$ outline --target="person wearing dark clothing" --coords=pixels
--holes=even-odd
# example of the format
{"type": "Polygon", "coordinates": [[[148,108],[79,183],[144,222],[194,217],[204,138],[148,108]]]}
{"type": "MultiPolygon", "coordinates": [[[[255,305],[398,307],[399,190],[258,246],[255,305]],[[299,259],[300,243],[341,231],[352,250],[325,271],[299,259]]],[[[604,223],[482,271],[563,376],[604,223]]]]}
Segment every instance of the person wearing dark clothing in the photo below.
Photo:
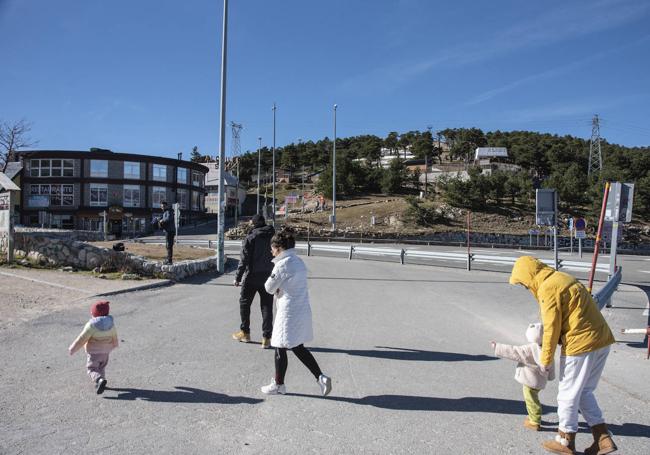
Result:
{"type": "Polygon", "coordinates": [[[273,270],[271,247],[271,240],[275,232],[274,227],[266,224],[263,215],[257,214],[250,220],[254,228],[243,241],[239,264],[234,282],[234,286],[241,286],[240,301],[240,309],[241,323],[240,330],[232,335],[233,339],[242,342],[250,343],[250,310],[255,294],[259,294],[262,317],[262,330],[263,334],[262,347],[266,349],[270,348],[270,342],[273,326],[273,295],[266,292],[264,285],[273,270]]]}
{"type": "Polygon", "coordinates": [[[167,260],[164,264],[172,264],[173,252],[174,239],[176,234],[174,214],[173,210],[168,205],[166,201],[161,202],[161,206],[163,213],[162,217],[159,221],[159,227],[165,231],[166,244],[167,254],[167,260]]]}

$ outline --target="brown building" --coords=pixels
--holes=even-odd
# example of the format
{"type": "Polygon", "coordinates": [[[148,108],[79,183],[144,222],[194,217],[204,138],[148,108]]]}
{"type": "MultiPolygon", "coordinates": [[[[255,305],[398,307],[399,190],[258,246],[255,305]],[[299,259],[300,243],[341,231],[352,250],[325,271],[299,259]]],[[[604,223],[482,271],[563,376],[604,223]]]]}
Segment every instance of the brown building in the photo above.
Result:
{"type": "Polygon", "coordinates": [[[151,230],[150,221],[154,215],[160,214],[160,204],[163,200],[171,204],[179,202],[182,221],[192,221],[205,216],[204,204],[205,192],[204,185],[207,168],[203,165],[176,159],[124,153],[114,153],[108,150],[92,149],[89,151],[64,151],[46,150],[19,152],[19,158],[22,165],[21,185],[20,223],[27,226],[45,226],[66,229],[101,230],[102,212],[108,217],[108,231],[115,234],[147,232],[151,230]]]}

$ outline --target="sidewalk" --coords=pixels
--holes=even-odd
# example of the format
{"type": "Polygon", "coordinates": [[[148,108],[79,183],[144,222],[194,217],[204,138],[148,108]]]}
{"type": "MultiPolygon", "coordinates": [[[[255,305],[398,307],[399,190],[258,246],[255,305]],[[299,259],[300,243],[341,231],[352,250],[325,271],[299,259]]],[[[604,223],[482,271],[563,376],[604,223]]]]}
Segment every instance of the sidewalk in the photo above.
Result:
{"type": "Polygon", "coordinates": [[[45,314],[85,304],[97,296],[127,292],[170,284],[170,280],[160,279],[126,280],[116,280],[102,279],[83,273],[63,272],[58,270],[15,268],[2,266],[0,270],[0,331],[31,320],[45,314]]]}

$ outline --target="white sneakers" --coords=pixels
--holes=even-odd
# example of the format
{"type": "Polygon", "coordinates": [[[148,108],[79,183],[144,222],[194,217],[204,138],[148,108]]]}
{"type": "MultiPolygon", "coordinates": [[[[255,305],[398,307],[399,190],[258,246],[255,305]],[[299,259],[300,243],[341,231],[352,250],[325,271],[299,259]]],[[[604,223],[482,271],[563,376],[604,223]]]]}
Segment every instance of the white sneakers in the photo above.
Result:
{"type": "MultiPolygon", "coordinates": [[[[262,386],[260,390],[265,394],[272,395],[282,394],[282,395],[286,394],[286,386],[283,384],[277,384],[274,378],[271,383],[265,386],[262,386]]],[[[323,374],[321,374],[318,379],[318,383],[321,391],[322,396],[327,396],[331,392],[332,386],[332,382],[331,378],[323,374]]]]}
{"type": "Polygon", "coordinates": [[[271,395],[282,394],[286,394],[286,388],[284,384],[282,384],[278,385],[275,380],[276,379],[272,379],[271,383],[269,385],[263,386],[261,387],[261,391],[265,394],[271,395]]]}
{"type": "Polygon", "coordinates": [[[321,391],[322,396],[327,396],[331,391],[332,387],[332,383],[331,378],[323,374],[321,374],[318,379],[318,383],[320,387],[321,391]]]}

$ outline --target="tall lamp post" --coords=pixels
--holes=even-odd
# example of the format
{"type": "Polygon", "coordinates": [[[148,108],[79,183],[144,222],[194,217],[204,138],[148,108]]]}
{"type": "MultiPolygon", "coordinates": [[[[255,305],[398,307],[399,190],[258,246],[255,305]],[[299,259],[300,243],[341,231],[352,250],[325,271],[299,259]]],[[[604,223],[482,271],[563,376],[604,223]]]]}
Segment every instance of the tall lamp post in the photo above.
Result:
{"type": "Polygon", "coordinates": [[[223,5],[222,49],[220,101],[220,139],[219,162],[218,210],[217,254],[217,270],[223,274],[225,271],[224,239],[225,229],[225,203],[224,198],[225,156],[226,92],[226,86],[227,44],[227,20],[228,0],[224,0],[223,5]]]}
{"type": "Polygon", "coordinates": [[[273,226],[275,227],[276,201],[275,195],[276,179],[275,163],[276,143],[276,112],[277,108],[275,102],[272,109],[273,113],[273,136],[272,159],[272,214],[273,226]]]}
{"type": "Polygon", "coordinates": [[[336,229],[336,141],[337,135],[336,130],[336,126],[337,104],[334,104],[333,108],[334,120],[334,133],[332,165],[332,183],[333,187],[332,206],[332,231],[334,232],[336,229]]]}
{"type": "Polygon", "coordinates": [[[262,138],[258,137],[259,144],[258,147],[258,158],[257,179],[257,196],[256,213],[259,214],[260,212],[260,178],[261,158],[261,154],[262,138]]]}

